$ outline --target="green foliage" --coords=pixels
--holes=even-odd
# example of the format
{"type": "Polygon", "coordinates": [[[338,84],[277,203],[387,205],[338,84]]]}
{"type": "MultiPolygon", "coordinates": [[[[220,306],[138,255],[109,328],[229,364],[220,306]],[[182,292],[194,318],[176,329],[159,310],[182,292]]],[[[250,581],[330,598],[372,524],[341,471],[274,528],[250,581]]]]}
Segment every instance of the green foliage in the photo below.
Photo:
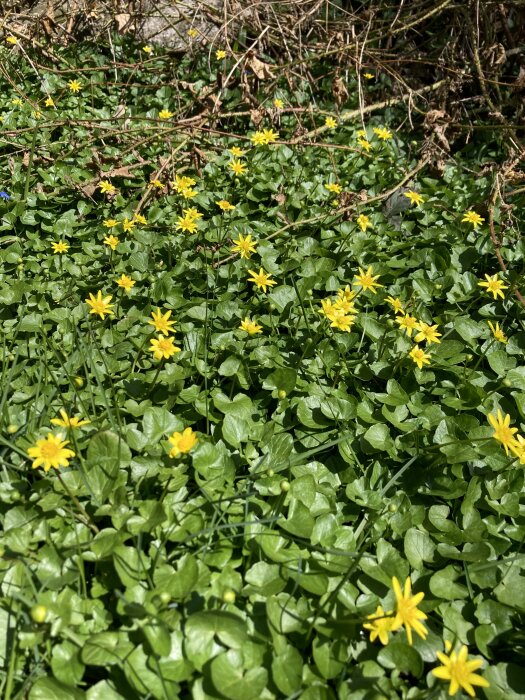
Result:
{"type": "MultiPolygon", "coordinates": [[[[199,114],[223,67],[203,56],[135,58],[141,49],[115,41],[115,65],[103,47],[57,50],[64,73],[44,63],[38,78],[22,55],[4,47],[1,55],[17,74],[18,92],[5,83],[1,104],[4,157],[1,176],[10,199],[0,200],[0,247],[2,479],[0,494],[0,656],[2,697],[36,700],[146,698],[310,699],[445,698],[447,686],[429,673],[446,641],[484,658],[485,698],[522,698],[524,572],[523,465],[497,442],[486,417],[500,411],[520,430],[525,418],[523,309],[512,294],[524,277],[518,206],[511,226],[496,207],[495,225],[508,266],[503,300],[478,284],[499,271],[486,221],[476,228],[462,219],[466,211],[482,209],[492,186],[483,166],[500,155],[496,144],[483,144],[473,158],[468,145],[449,162],[441,178],[422,168],[411,186],[424,197],[393,221],[381,198],[416,166],[418,141],[404,129],[382,141],[372,130],[384,125],[376,116],[365,126],[370,152],[359,143],[359,126],[349,121],[298,147],[292,144],[299,118],[290,107],[308,107],[311,99],[307,82],[279,83],[267,101],[262,128],[279,130],[283,144],[254,146],[249,137],[257,130],[242,113],[242,92],[237,82],[222,90],[222,113],[206,121],[176,122],[199,114]],[[363,625],[379,606],[393,611],[392,577],[408,578],[424,598],[428,639],[391,631],[388,645],[371,641],[363,625]],[[51,432],[68,440],[69,466],[33,469],[28,452],[51,432]],[[417,341],[430,362],[419,367],[411,356],[420,327],[408,335],[386,297],[399,298],[407,314],[439,331],[439,342],[417,341]],[[180,352],[157,361],[150,350],[156,309],[176,324],[168,330],[180,352]],[[86,299],[100,291],[113,314],[91,315],[86,299]],[[203,214],[194,232],[180,230],[180,218],[190,206],[203,214]],[[236,176],[230,168],[232,146],[245,149],[246,173],[236,176]],[[187,198],[171,184],[177,176],[195,178],[195,196],[187,198]],[[257,247],[247,260],[231,249],[249,233],[257,247]],[[262,269],[276,284],[265,292],[247,279],[262,269]],[[89,422],[77,427],[52,424],[61,411],[89,422]],[[486,321],[501,325],[509,343],[495,339],[486,321]],[[326,312],[328,302],[356,306],[342,314],[326,312]],[[82,81],[80,93],[69,92],[67,79],[82,81]],[[252,334],[240,327],[247,319],[261,328],[252,334]],[[128,291],[116,284],[124,275],[135,283],[128,291]],[[158,119],[162,109],[177,110],[175,119],[158,119]],[[339,183],[344,191],[335,196],[324,185],[339,183]],[[236,206],[229,212],[216,205],[224,198],[236,206]],[[111,234],[120,239],[114,251],[104,240],[111,234]],[[115,186],[114,194],[101,192],[101,180],[115,186]],[[274,96],[285,102],[282,112],[270,106],[274,96]],[[50,245],[61,242],[70,248],[56,254],[50,245]]],[[[304,111],[315,127],[334,109],[321,90],[319,113],[304,111]]]]}

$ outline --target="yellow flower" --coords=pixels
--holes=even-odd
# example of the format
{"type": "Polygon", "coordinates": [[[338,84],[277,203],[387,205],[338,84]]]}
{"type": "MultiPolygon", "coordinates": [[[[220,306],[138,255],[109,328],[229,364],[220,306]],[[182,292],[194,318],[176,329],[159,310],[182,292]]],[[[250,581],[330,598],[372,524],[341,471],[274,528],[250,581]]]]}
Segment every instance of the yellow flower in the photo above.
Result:
{"type": "Polygon", "coordinates": [[[146,217],[138,213],[136,213],[133,218],[133,220],[135,223],[139,223],[143,225],[147,225],[147,221],[146,217]]]}
{"type": "Polygon", "coordinates": [[[164,187],[163,183],[158,179],[155,179],[151,181],[151,185],[159,189],[163,189],[164,187]]]}
{"type": "Polygon", "coordinates": [[[239,158],[245,155],[246,152],[238,147],[233,147],[229,149],[229,151],[234,157],[239,158]]]}
{"type": "Polygon", "coordinates": [[[391,632],[394,619],[392,616],[392,611],[384,612],[382,607],[378,606],[375,613],[368,615],[366,618],[372,622],[363,624],[363,628],[370,631],[370,641],[373,643],[378,636],[380,641],[385,646],[389,640],[389,632],[391,632]]]}
{"type": "Polygon", "coordinates": [[[320,312],[330,319],[336,315],[338,311],[334,307],[333,303],[330,298],[321,300],[321,304],[322,308],[320,312]]]}
{"type": "Polygon", "coordinates": [[[256,242],[252,240],[251,233],[244,236],[240,234],[238,239],[232,241],[236,245],[231,248],[232,252],[239,253],[241,258],[248,259],[251,257],[251,253],[256,253],[256,242]]]}
{"type": "Polygon", "coordinates": [[[181,351],[181,349],[173,344],[174,339],[171,337],[164,337],[163,335],[159,335],[157,339],[151,339],[149,349],[153,354],[154,360],[168,359],[173,355],[181,351]]]}
{"type": "Polygon", "coordinates": [[[399,298],[394,298],[391,296],[389,296],[385,298],[386,303],[387,302],[391,305],[393,309],[396,314],[404,314],[403,304],[399,298]]]}
{"type": "Polygon", "coordinates": [[[70,80],[67,84],[70,91],[74,93],[76,93],[80,91],[82,87],[82,85],[80,81],[76,80],[70,80]]]}
{"type": "Polygon", "coordinates": [[[225,59],[227,54],[225,50],[217,50],[216,53],[216,58],[219,60],[225,59]]]}
{"type": "Polygon", "coordinates": [[[370,80],[374,78],[374,75],[370,73],[366,72],[368,73],[364,73],[363,76],[365,79],[370,80]]]}
{"type": "Polygon", "coordinates": [[[414,317],[406,314],[401,317],[394,320],[399,324],[400,328],[404,328],[408,336],[411,337],[414,330],[418,330],[419,326],[419,321],[414,317]]]}
{"type": "Polygon", "coordinates": [[[23,103],[23,101],[19,98],[13,98],[12,103],[14,105],[21,106],[23,103]]]}
{"type": "Polygon", "coordinates": [[[364,290],[370,290],[373,294],[377,294],[375,287],[382,287],[384,286],[376,282],[380,275],[374,276],[372,274],[373,271],[372,266],[369,266],[366,272],[359,266],[359,275],[354,276],[357,281],[353,282],[353,286],[360,286],[364,290]]]}
{"type": "Polygon", "coordinates": [[[11,43],[9,44],[15,45],[19,44],[19,40],[15,37],[11,35],[6,38],[6,42],[11,43]]]}
{"type": "Polygon", "coordinates": [[[134,285],[135,285],[135,281],[133,280],[128,276],[124,274],[122,274],[120,278],[116,281],[117,285],[123,289],[127,292],[130,292],[134,285]]]}
{"type": "Polygon", "coordinates": [[[243,174],[246,172],[247,166],[238,159],[234,159],[229,163],[229,167],[234,173],[234,174],[238,176],[243,174]]]}
{"type": "Polygon", "coordinates": [[[333,193],[337,194],[341,193],[342,189],[342,186],[336,183],[328,183],[324,185],[324,188],[333,193]]]}
{"type": "Polygon", "coordinates": [[[99,184],[99,187],[102,193],[106,193],[111,194],[115,193],[116,189],[111,183],[110,181],[106,180],[101,180],[99,184]]]}
{"type": "Polygon", "coordinates": [[[345,289],[338,289],[337,295],[339,299],[343,299],[346,301],[350,301],[355,298],[357,293],[353,290],[351,289],[349,285],[346,285],[345,289]]]}
{"type": "Polygon", "coordinates": [[[198,442],[198,438],[191,428],[186,428],[182,433],[174,432],[168,439],[173,446],[169,453],[169,457],[177,457],[182,454],[190,452],[198,442]]]}
{"type": "Polygon", "coordinates": [[[197,191],[191,188],[184,188],[180,190],[180,192],[181,196],[185,199],[190,199],[194,197],[198,194],[197,191]]]}
{"type": "Polygon", "coordinates": [[[178,217],[176,229],[190,233],[194,233],[198,227],[196,222],[194,218],[188,216],[178,217]]]}
{"type": "Polygon", "coordinates": [[[128,232],[133,230],[135,226],[135,222],[134,220],[130,220],[126,217],[122,223],[124,232],[128,232]]]}
{"type": "Polygon", "coordinates": [[[278,109],[283,109],[284,105],[284,101],[279,98],[275,98],[273,101],[273,105],[278,109]]]}
{"type": "Polygon", "coordinates": [[[279,133],[274,131],[273,129],[264,129],[263,132],[262,131],[265,140],[265,144],[275,143],[274,142],[279,138],[279,133]]]}
{"type": "Polygon", "coordinates": [[[106,236],[104,239],[104,243],[109,246],[112,250],[116,250],[117,246],[118,246],[119,242],[118,238],[115,236],[106,236]]]}
{"type": "Polygon", "coordinates": [[[256,131],[250,138],[252,142],[255,146],[261,145],[265,145],[266,144],[266,140],[263,132],[261,131],[256,131]]]}
{"type": "Polygon", "coordinates": [[[58,426],[66,428],[77,428],[91,423],[91,420],[80,420],[78,417],[74,416],[69,417],[64,409],[60,409],[59,412],[62,418],[55,418],[50,420],[51,423],[58,426]]]}
{"type": "Polygon", "coordinates": [[[171,183],[174,188],[178,193],[184,190],[192,187],[196,184],[196,180],[188,176],[182,176],[176,175],[175,180],[171,183]]]}
{"type": "Polygon", "coordinates": [[[387,140],[392,138],[392,133],[387,129],[383,127],[379,127],[381,128],[373,128],[373,131],[376,136],[381,140],[387,140]]]}
{"type": "Polygon", "coordinates": [[[70,449],[65,447],[69,441],[63,439],[63,434],[54,435],[49,431],[47,438],[38,440],[35,446],[31,447],[27,450],[28,456],[33,459],[32,468],[37,468],[42,465],[46,473],[52,468],[68,467],[70,458],[74,457],[75,453],[70,449]]]}
{"type": "Polygon", "coordinates": [[[65,242],[59,241],[60,242],[50,244],[54,253],[59,254],[67,252],[69,248],[69,244],[65,242]]]}
{"type": "Polygon", "coordinates": [[[227,200],[220,200],[215,202],[220,208],[221,210],[226,211],[230,211],[235,209],[235,205],[233,205],[227,200]]]}
{"type": "Polygon", "coordinates": [[[359,138],[358,141],[359,145],[363,148],[368,152],[372,149],[372,144],[366,139],[359,138]]]}
{"type": "Polygon", "coordinates": [[[508,341],[508,339],[500,327],[497,321],[494,327],[490,320],[487,322],[492,332],[494,338],[500,342],[506,344],[508,341]]]}
{"type": "Polygon", "coordinates": [[[421,194],[418,193],[414,191],[411,190],[402,194],[404,196],[409,199],[412,204],[416,204],[417,206],[423,202],[424,200],[421,194]]]}
{"type": "Polygon", "coordinates": [[[103,225],[107,228],[112,228],[118,225],[118,220],[114,219],[108,219],[103,221],[103,225]]]}
{"type": "Polygon", "coordinates": [[[513,453],[519,458],[520,464],[525,464],[525,438],[518,434],[515,436],[516,440],[515,444],[510,444],[510,448],[513,453]]]}
{"type": "Polygon", "coordinates": [[[199,35],[199,34],[198,30],[191,28],[187,31],[187,35],[193,38],[199,35]]]}
{"type": "Polygon", "coordinates": [[[329,116],[325,118],[325,126],[329,128],[329,129],[333,129],[337,127],[337,121],[334,117],[329,116]]]}
{"type": "Polygon", "coordinates": [[[264,272],[263,268],[261,266],[259,273],[253,270],[249,270],[249,273],[253,276],[247,279],[252,282],[256,285],[258,289],[262,289],[266,293],[268,286],[272,286],[277,284],[277,282],[271,279],[271,275],[264,272]]]}
{"type": "Polygon", "coordinates": [[[251,335],[262,333],[262,327],[248,317],[244,317],[246,318],[240,324],[239,328],[244,331],[251,335]]]}
{"type": "Polygon", "coordinates": [[[169,119],[174,116],[174,113],[166,109],[163,109],[163,110],[159,112],[159,118],[165,120],[169,119]]]}
{"type": "Polygon", "coordinates": [[[338,298],[333,305],[333,309],[337,312],[341,312],[344,314],[353,314],[357,313],[357,309],[353,301],[349,300],[343,296],[338,298]]]}
{"type": "Polygon", "coordinates": [[[175,321],[169,320],[172,312],[173,311],[169,310],[163,315],[158,306],[155,313],[155,311],[151,312],[152,320],[148,320],[148,324],[154,326],[156,332],[167,336],[172,331],[172,327],[175,325],[175,321]]]}
{"type": "MultiPolygon", "coordinates": [[[[466,646],[462,645],[459,652],[452,651],[449,656],[441,652],[437,652],[437,656],[443,665],[432,669],[432,674],[442,680],[450,681],[448,692],[449,696],[453,696],[457,693],[459,689],[465,690],[470,697],[475,697],[475,691],[473,686],[484,687],[489,687],[489,682],[479,675],[473,672],[477,670],[482,666],[483,662],[479,659],[468,661],[468,650],[466,646]]],[[[447,651],[450,651],[450,644],[447,644],[447,651]]]]}
{"type": "Polygon", "coordinates": [[[518,432],[518,428],[510,428],[510,415],[506,414],[504,419],[500,409],[498,409],[497,418],[493,414],[488,415],[488,420],[495,431],[492,436],[492,437],[503,444],[506,454],[508,455],[509,446],[511,448],[515,445],[516,441],[514,434],[518,432]]]}
{"type": "Polygon", "coordinates": [[[420,342],[425,341],[429,344],[435,343],[438,344],[442,342],[438,339],[442,334],[437,332],[438,325],[430,325],[424,322],[419,322],[416,327],[420,331],[415,335],[414,339],[416,343],[420,342]]]}
{"type": "Polygon", "coordinates": [[[357,225],[361,228],[362,231],[365,231],[371,224],[369,217],[365,215],[362,214],[357,217],[356,221],[357,225]]]}
{"type": "Polygon", "coordinates": [[[46,107],[53,107],[56,105],[51,97],[47,97],[49,98],[46,98],[45,103],[44,103],[46,107]]]}
{"type": "Polygon", "coordinates": [[[411,351],[409,355],[414,362],[418,367],[419,369],[423,369],[423,365],[430,365],[430,356],[423,351],[417,344],[411,351]]]}
{"type": "Polygon", "coordinates": [[[148,45],[146,45],[142,47],[142,51],[148,54],[152,53],[152,47],[148,45]]]}
{"type": "Polygon", "coordinates": [[[478,283],[478,286],[486,287],[488,292],[492,293],[495,301],[499,295],[503,299],[505,298],[502,290],[508,289],[508,286],[504,285],[502,281],[499,279],[497,274],[493,275],[492,277],[486,274],[485,275],[486,281],[478,283]]]}
{"type": "Polygon", "coordinates": [[[101,290],[99,290],[96,297],[91,293],[89,294],[89,298],[84,301],[91,307],[90,314],[95,314],[100,316],[100,318],[104,319],[105,315],[109,315],[114,314],[111,303],[112,296],[110,295],[103,298],[101,290]]]}
{"type": "Polygon", "coordinates": [[[474,230],[479,225],[485,221],[485,219],[475,212],[471,210],[465,212],[462,222],[472,223],[474,230]]]}
{"type": "Polygon", "coordinates": [[[352,326],[355,320],[355,316],[349,315],[351,316],[346,315],[341,311],[333,308],[331,312],[327,315],[330,321],[330,326],[342,331],[346,332],[350,332],[352,326]]]}
{"type": "Polygon", "coordinates": [[[203,216],[204,215],[195,208],[186,208],[188,209],[183,209],[183,215],[189,219],[192,219],[196,221],[202,218],[203,216]]]}
{"type": "Polygon", "coordinates": [[[407,634],[407,638],[410,645],[412,644],[412,628],[424,640],[428,634],[428,631],[421,621],[427,619],[427,615],[418,609],[418,605],[424,597],[424,592],[417,593],[414,597],[411,593],[411,581],[410,576],[406,579],[403,592],[401,589],[400,584],[397,578],[393,576],[392,581],[392,585],[396,600],[396,614],[392,624],[392,632],[404,626],[407,634]]]}

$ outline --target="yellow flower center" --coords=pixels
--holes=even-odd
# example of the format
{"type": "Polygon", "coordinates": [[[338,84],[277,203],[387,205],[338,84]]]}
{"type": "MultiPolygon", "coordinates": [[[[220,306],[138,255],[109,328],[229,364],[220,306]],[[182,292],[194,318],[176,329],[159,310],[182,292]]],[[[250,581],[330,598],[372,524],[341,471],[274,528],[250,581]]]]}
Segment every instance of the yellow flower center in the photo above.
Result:
{"type": "Polygon", "coordinates": [[[41,447],[41,456],[46,460],[52,460],[59,456],[61,449],[60,445],[49,441],[45,441],[41,447]]]}

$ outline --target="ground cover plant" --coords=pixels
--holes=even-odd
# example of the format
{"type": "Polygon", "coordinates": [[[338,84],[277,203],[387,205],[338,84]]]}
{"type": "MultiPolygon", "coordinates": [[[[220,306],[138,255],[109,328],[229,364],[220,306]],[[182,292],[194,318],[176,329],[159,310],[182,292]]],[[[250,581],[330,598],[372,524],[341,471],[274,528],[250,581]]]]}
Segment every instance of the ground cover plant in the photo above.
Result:
{"type": "Polygon", "coordinates": [[[357,94],[365,89],[372,98],[386,76],[348,72],[345,111],[340,114],[318,68],[316,95],[302,77],[256,85],[256,63],[239,83],[217,90],[218,80],[239,68],[235,50],[199,50],[175,59],[154,46],[134,45],[116,36],[110,44],[54,49],[55,61],[37,60],[16,36],[7,35],[1,53],[7,70],[1,95],[0,310],[2,324],[0,645],[1,697],[40,700],[259,698],[345,699],[478,697],[515,699],[525,697],[523,618],[525,611],[523,486],[525,399],[522,218],[519,192],[511,194],[519,167],[496,138],[465,138],[438,169],[422,131],[413,130],[400,107],[359,115],[357,94]],[[258,94],[260,108],[247,110],[248,95],[258,94]],[[507,176],[496,181],[493,166],[501,163],[507,176]]]}

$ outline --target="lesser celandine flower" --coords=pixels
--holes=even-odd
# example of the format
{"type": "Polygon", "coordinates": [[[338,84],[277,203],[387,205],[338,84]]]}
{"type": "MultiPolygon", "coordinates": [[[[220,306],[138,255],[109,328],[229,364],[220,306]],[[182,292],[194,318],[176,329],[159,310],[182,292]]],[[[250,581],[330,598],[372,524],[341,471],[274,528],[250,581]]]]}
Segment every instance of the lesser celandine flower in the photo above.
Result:
{"type": "Polygon", "coordinates": [[[128,276],[123,273],[120,278],[116,281],[117,285],[129,293],[135,284],[135,281],[128,276]]]}
{"type": "Polygon", "coordinates": [[[47,97],[44,104],[45,104],[46,107],[53,107],[56,105],[51,97],[47,97]]]}
{"type": "Polygon", "coordinates": [[[153,353],[154,360],[168,359],[173,355],[181,351],[181,348],[174,345],[174,338],[161,335],[159,335],[157,339],[151,339],[149,351],[153,353]]]}
{"type": "Polygon", "coordinates": [[[259,273],[253,270],[248,270],[251,276],[247,280],[252,282],[256,285],[258,289],[262,289],[264,293],[267,291],[267,287],[272,286],[277,284],[277,282],[271,279],[271,275],[266,273],[261,266],[259,273]]]}
{"type": "Polygon", "coordinates": [[[471,210],[465,212],[463,217],[462,222],[471,223],[474,229],[479,225],[485,221],[485,219],[475,212],[471,210]]]}
{"type": "Polygon", "coordinates": [[[102,193],[113,194],[115,193],[116,189],[112,183],[110,181],[106,180],[101,180],[99,184],[99,187],[102,193]]]}
{"type": "Polygon", "coordinates": [[[355,316],[347,315],[342,311],[335,309],[329,314],[331,315],[327,315],[330,321],[330,326],[335,328],[344,332],[350,332],[352,326],[355,320],[355,316]]]}
{"type": "Polygon", "coordinates": [[[108,245],[113,251],[117,248],[119,241],[118,237],[117,237],[113,235],[109,235],[103,240],[104,244],[108,245]]]}
{"type": "Polygon", "coordinates": [[[192,219],[196,221],[202,218],[203,216],[204,215],[195,208],[187,208],[182,210],[185,217],[192,219]]]}
{"type": "Polygon", "coordinates": [[[240,324],[239,328],[244,331],[251,335],[262,333],[262,327],[248,317],[246,317],[240,324]]]}
{"type": "Polygon", "coordinates": [[[77,80],[70,80],[67,84],[70,91],[74,93],[78,93],[81,90],[82,86],[81,82],[77,80]]]}
{"type": "Polygon", "coordinates": [[[359,138],[358,141],[359,145],[368,152],[372,149],[372,145],[367,139],[359,138]]]}
{"type": "Polygon", "coordinates": [[[364,72],[363,76],[365,79],[370,80],[374,78],[374,74],[368,73],[369,72],[365,73],[364,72]]]}
{"type": "Polygon", "coordinates": [[[243,174],[246,172],[247,168],[246,164],[242,163],[239,159],[234,159],[229,163],[228,167],[234,172],[234,174],[238,176],[243,174]]]}
{"type": "Polygon", "coordinates": [[[139,213],[135,213],[137,214],[134,214],[133,220],[135,223],[139,223],[143,225],[147,225],[147,220],[145,216],[139,213]]]}
{"type": "Polygon", "coordinates": [[[274,131],[273,129],[263,129],[263,135],[265,140],[265,144],[270,144],[275,142],[279,137],[279,133],[274,131]]]}
{"type": "Polygon", "coordinates": [[[376,136],[381,140],[388,140],[392,138],[392,134],[389,130],[384,127],[378,127],[380,128],[375,127],[377,128],[373,128],[373,131],[376,136]]]}
{"type": "Polygon", "coordinates": [[[198,439],[192,428],[188,427],[182,433],[178,432],[174,432],[168,439],[172,446],[172,448],[169,453],[169,457],[178,457],[182,454],[188,453],[194,448],[198,441],[198,439]]]}
{"type": "Polygon", "coordinates": [[[159,112],[159,118],[165,120],[169,119],[174,116],[174,113],[166,109],[163,109],[163,110],[159,112]]]}
{"type": "Polygon", "coordinates": [[[435,343],[438,344],[442,342],[438,339],[442,334],[437,331],[439,325],[430,325],[424,322],[417,322],[416,328],[419,332],[415,335],[414,339],[416,343],[420,342],[425,341],[429,344],[435,343]]]}
{"type": "Polygon", "coordinates": [[[395,319],[396,323],[399,323],[400,328],[404,329],[409,337],[411,337],[414,330],[417,330],[419,323],[416,317],[411,316],[408,314],[404,314],[404,315],[395,319]]]}
{"type": "Polygon", "coordinates": [[[132,231],[134,228],[136,223],[135,220],[131,220],[126,217],[123,221],[122,223],[123,229],[125,233],[132,231]]]}
{"type": "Polygon", "coordinates": [[[414,191],[411,190],[402,194],[404,196],[409,199],[412,204],[420,205],[424,200],[421,194],[418,193],[414,191]]]}
{"type": "Polygon", "coordinates": [[[246,152],[238,147],[235,146],[231,148],[230,147],[229,151],[234,157],[239,158],[244,156],[246,152]]]}
{"type": "Polygon", "coordinates": [[[101,290],[98,290],[96,298],[91,292],[85,301],[91,308],[89,313],[97,315],[104,319],[105,315],[110,315],[114,314],[111,303],[112,296],[110,295],[103,298],[101,290]]]}
{"type": "Polygon", "coordinates": [[[158,179],[153,179],[150,184],[158,189],[163,189],[164,187],[163,183],[158,179]]]}
{"type": "Polygon", "coordinates": [[[412,628],[423,640],[427,637],[428,631],[421,621],[427,619],[427,615],[416,607],[424,599],[424,593],[422,592],[412,595],[411,590],[411,581],[410,576],[406,579],[403,592],[397,577],[392,577],[392,585],[396,600],[396,605],[395,616],[392,625],[392,632],[404,626],[409,644],[412,645],[412,628]]]}
{"type": "Polygon", "coordinates": [[[199,34],[198,30],[194,28],[190,28],[187,32],[187,35],[193,38],[197,37],[199,34]]]}
{"type": "Polygon", "coordinates": [[[197,230],[198,226],[194,218],[187,216],[183,216],[178,218],[176,228],[176,229],[184,232],[193,233],[197,230]]]}
{"type": "Polygon", "coordinates": [[[409,355],[414,362],[418,367],[420,369],[422,369],[424,365],[430,365],[430,355],[426,354],[417,344],[411,351],[409,355]]]}
{"type": "Polygon", "coordinates": [[[33,459],[32,468],[37,468],[42,465],[46,473],[52,468],[68,467],[70,458],[74,457],[75,453],[70,449],[65,447],[69,442],[63,439],[63,435],[59,433],[55,435],[49,432],[46,438],[37,440],[36,445],[28,449],[27,453],[29,457],[33,459]]]}
{"type": "Polygon", "coordinates": [[[357,217],[356,222],[359,227],[362,231],[365,231],[371,224],[369,217],[363,214],[362,214],[357,217]]]}
{"type": "Polygon", "coordinates": [[[224,211],[230,211],[235,209],[235,205],[233,205],[227,200],[222,199],[217,201],[216,202],[220,209],[224,211]]]}
{"type": "Polygon", "coordinates": [[[183,176],[175,175],[175,180],[171,183],[175,190],[179,192],[185,189],[193,187],[196,183],[195,179],[188,176],[183,176]]]}
{"type": "Polygon", "coordinates": [[[478,286],[486,287],[488,292],[493,294],[493,298],[495,299],[499,296],[503,299],[505,298],[502,290],[508,289],[508,286],[504,285],[502,281],[499,279],[497,274],[493,275],[492,277],[486,274],[485,275],[486,281],[479,282],[478,286]]]}
{"type": "Polygon", "coordinates": [[[275,98],[273,101],[273,105],[278,109],[283,109],[284,105],[284,101],[279,98],[275,98]]]}
{"type": "Polygon", "coordinates": [[[396,314],[404,314],[403,304],[399,298],[395,298],[391,296],[385,297],[385,301],[390,304],[396,314]]]}
{"type": "Polygon", "coordinates": [[[69,249],[69,244],[65,242],[61,241],[50,244],[54,253],[59,254],[66,253],[69,249]]]}
{"type": "Polygon", "coordinates": [[[515,437],[515,442],[509,446],[511,450],[519,459],[520,464],[525,464],[525,438],[518,434],[515,437]]]}
{"type": "Polygon", "coordinates": [[[13,45],[15,45],[19,44],[19,40],[15,37],[11,35],[10,34],[7,38],[6,36],[6,42],[9,43],[13,45]]]}
{"type": "Polygon", "coordinates": [[[146,45],[142,47],[142,51],[148,54],[152,53],[152,48],[150,45],[146,45]]]}
{"type": "Polygon", "coordinates": [[[244,236],[240,234],[238,239],[234,240],[233,242],[235,245],[231,248],[232,252],[239,253],[241,258],[248,259],[251,257],[251,253],[256,253],[256,242],[252,240],[251,233],[244,236]]]}
{"type": "Polygon", "coordinates": [[[494,338],[498,341],[505,344],[508,342],[508,339],[500,327],[498,321],[494,326],[489,319],[487,322],[492,332],[494,338]]]}
{"type": "Polygon", "coordinates": [[[103,221],[103,225],[107,228],[112,228],[118,225],[118,220],[114,219],[108,219],[103,221]]]}
{"type": "Polygon", "coordinates": [[[462,645],[458,653],[451,651],[452,648],[450,642],[445,642],[446,651],[450,654],[448,656],[441,652],[437,652],[437,656],[442,665],[431,670],[434,676],[442,680],[450,681],[448,692],[449,696],[454,696],[460,689],[466,691],[469,696],[475,697],[475,693],[474,686],[483,687],[489,687],[489,682],[484,678],[474,672],[480,668],[483,664],[482,660],[477,659],[468,661],[468,650],[466,646],[462,645]]]}
{"type": "Polygon", "coordinates": [[[370,631],[370,641],[374,642],[377,637],[384,646],[389,642],[389,634],[392,630],[394,619],[392,615],[392,611],[384,612],[382,607],[378,606],[375,613],[368,615],[367,618],[371,622],[363,624],[363,628],[370,631]]]}
{"type": "Polygon", "coordinates": [[[331,192],[336,194],[340,194],[342,190],[342,186],[337,183],[326,183],[328,184],[324,184],[324,188],[331,192]]]}
{"type": "Polygon", "coordinates": [[[333,117],[329,116],[325,118],[325,126],[329,128],[330,129],[335,129],[337,126],[337,120],[333,117]]]}
{"type": "Polygon", "coordinates": [[[169,310],[163,315],[161,311],[157,306],[157,309],[151,313],[152,319],[148,321],[148,324],[153,326],[156,332],[167,336],[172,330],[173,326],[175,326],[175,321],[169,320],[172,312],[173,311],[169,310]]]}
{"type": "Polygon", "coordinates": [[[374,294],[376,294],[376,287],[381,287],[384,286],[376,282],[380,275],[373,276],[372,273],[373,271],[372,266],[369,266],[366,272],[359,266],[359,275],[355,275],[355,281],[353,282],[353,286],[360,286],[364,291],[369,290],[374,294]]]}
{"type": "Polygon", "coordinates": [[[265,145],[266,141],[264,135],[262,131],[256,131],[250,138],[252,142],[255,146],[264,145],[265,145]]]}
{"type": "Polygon", "coordinates": [[[226,58],[226,51],[221,49],[216,51],[216,58],[219,60],[226,58]]]}
{"type": "Polygon", "coordinates": [[[69,416],[64,409],[60,409],[59,411],[61,418],[55,418],[50,420],[51,423],[60,427],[69,428],[78,428],[91,423],[91,420],[82,420],[75,416],[69,416]]]}
{"type": "Polygon", "coordinates": [[[506,413],[505,418],[499,408],[497,412],[497,417],[492,414],[488,415],[488,419],[495,432],[493,433],[492,437],[504,446],[506,454],[509,455],[509,448],[515,445],[516,440],[514,436],[518,431],[518,429],[514,427],[510,428],[510,415],[506,413]]]}

